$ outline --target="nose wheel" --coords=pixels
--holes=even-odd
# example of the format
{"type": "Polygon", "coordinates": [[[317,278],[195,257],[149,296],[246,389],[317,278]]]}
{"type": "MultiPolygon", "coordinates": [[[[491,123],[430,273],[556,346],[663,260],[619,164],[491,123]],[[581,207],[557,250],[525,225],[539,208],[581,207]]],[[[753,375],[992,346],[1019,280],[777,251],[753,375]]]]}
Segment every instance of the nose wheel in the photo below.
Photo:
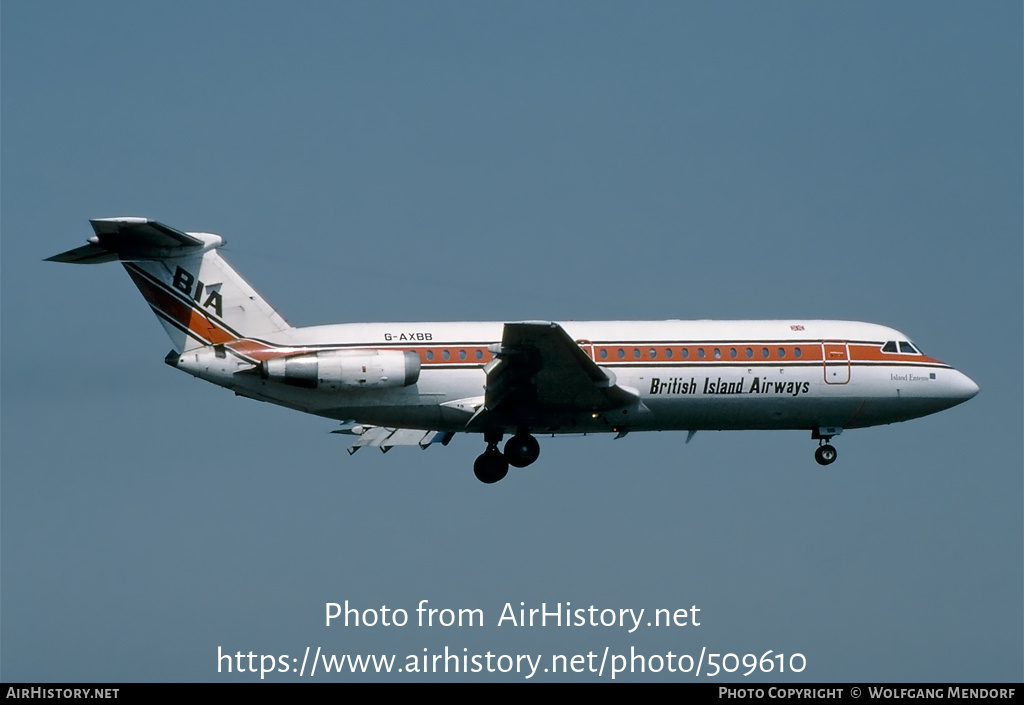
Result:
{"type": "Polygon", "coordinates": [[[836,459],[838,454],[836,448],[829,443],[834,436],[841,434],[843,430],[842,427],[834,426],[819,426],[812,429],[812,439],[819,441],[819,446],[816,450],[814,456],[816,461],[819,465],[826,466],[832,464],[836,459]]]}
{"type": "Polygon", "coordinates": [[[829,465],[835,461],[837,457],[837,451],[834,446],[826,443],[817,448],[814,455],[816,460],[820,465],[825,466],[829,465]]]}

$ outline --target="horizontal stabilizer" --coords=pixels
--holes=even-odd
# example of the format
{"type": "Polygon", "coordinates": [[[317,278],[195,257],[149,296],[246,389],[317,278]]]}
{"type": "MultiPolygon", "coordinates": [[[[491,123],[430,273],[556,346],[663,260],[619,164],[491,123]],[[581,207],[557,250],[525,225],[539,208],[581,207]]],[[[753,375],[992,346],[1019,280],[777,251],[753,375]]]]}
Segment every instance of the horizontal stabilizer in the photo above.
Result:
{"type": "Polygon", "coordinates": [[[45,261],[82,264],[96,264],[114,261],[118,261],[119,257],[117,253],[106,249],[97,245],[88,244],[48,258],[45,261]]]}
{"type": "Polygon", "coordinates": [[[88,238],[88,244],[51,257],[47,261],[80,264],[119,262],[129,275],[170,337],[176,354],[202,347],[284,332],[291,327],[221,256],[218,250],[226,241],[221,236],[202,232],[183,232],[146,218],[121,217],[89,220],[95,235],[88,238]]]}
{"type": "Polygon", "coordinates": [[[136,217],[123,217],[90,220],[95,235],[89,238],[89,244],[51,257],[47,261],[82,264],[93,264],[120,260],[125,261],[139,261],[168,259],[200,254],[204,251],[222,246],[225,240],[219,236],[205,233],[187,233],[173,229],[158,222],[136,217]]]}

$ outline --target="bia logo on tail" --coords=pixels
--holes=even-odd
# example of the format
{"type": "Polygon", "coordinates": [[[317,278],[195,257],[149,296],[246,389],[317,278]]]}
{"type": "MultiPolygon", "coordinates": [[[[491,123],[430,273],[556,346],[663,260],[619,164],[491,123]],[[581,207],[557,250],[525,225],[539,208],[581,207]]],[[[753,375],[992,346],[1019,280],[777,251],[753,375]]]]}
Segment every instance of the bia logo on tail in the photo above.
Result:
{"type": "Polygon", "coordinates": [[[177,266],[172,283],[174,287],[193,299],[196,303],[208,309],[212,307],[212,311],[219,317],[223,315],[222,297],[215,287],[220,287],[219,283],[207,288],[202,281],[197,281],[196,277],[181,267],[177,266]],[[205,288],[209,292],[205,301],[201,303],[205,288]],[[193,282],[196,285],[193,292],[193,282]]]}
{"type": "Polygon", "coordinates": [[[249,336],[270,335],[288,330],[291,326],[216,252],[225,242],[221,236],[208,233],[180,231],[144,218],[122,217],[90,220],[94,233],[87,245],[50,257],[50,261],[85,264],[120,261],[144,296],[171,338],[176,351],[180,352],[249,336]]]}

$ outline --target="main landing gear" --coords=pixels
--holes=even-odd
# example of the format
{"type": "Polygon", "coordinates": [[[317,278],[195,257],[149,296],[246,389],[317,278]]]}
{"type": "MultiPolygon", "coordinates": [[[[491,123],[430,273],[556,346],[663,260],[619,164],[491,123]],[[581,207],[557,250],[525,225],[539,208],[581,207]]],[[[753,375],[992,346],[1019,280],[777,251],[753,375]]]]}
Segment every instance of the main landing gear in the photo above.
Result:
{"type": "Polygon", "coordinates": [[[501,440],[502,432],[490,432],[484,433],[488,448],[476,460],[474,464],[474,473],[478,480],[487,484],[492,484],[504,478],[507,474],[510,465],[519,468],[526,467],[538,459],[540,452],[539,442],[527,430],[521,429],[506,442],[503,453],[498,450],[498,444],[501,440]]]}
{"type": "Polygon", "coordinates": [[[485,452],[478,457],[474,464],[474,473],[478,480],[487,484],[492,484],[504,478],[508,474],[509,462],[506,458],[498,449],[496,444],[490,442],[485,452]]]}

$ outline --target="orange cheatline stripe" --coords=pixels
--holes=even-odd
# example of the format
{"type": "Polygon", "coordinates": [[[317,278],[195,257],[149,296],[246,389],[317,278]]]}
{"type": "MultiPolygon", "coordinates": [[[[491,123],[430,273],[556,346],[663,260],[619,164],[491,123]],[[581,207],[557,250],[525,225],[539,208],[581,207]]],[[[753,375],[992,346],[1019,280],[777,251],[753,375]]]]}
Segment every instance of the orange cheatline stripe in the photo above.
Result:
{"type": "Polygon", "coordinates": [[[273,346],[257,341],[249,339],[236,339],[227,344],[230,349],[248,358],[259,362],[274,358],[295,355],[313,351],[317,348],[284,346],[273,346]]]}
{"type": "MultiPolygon", "coordinates": [[[[841,363],[876,362],[900,364],[925,364],[942,365],[941,361],[922,355],[881,353],[881,343],[848,343],[836,341],[809,341],[798,344],[759,341],[746,343],[654,344],[626,343],[594,345],[594,361],[598,364],[641,364],[646,362],[667,363],[683,366],[695,364],[727,364],[733,366],[747,364],[756,365],[823,364],[823,345],[828,360],[841,363]],[[703,359],[697,355],[698,348],[706,351],[703,359]],[[619,359],[617,352],[621,347],[625,356],[619,359]],[[763,347],[769,350],[768,358],[762,354],[763,347]],[[599,357],[602,350],[607,351],[607,358],[599,357]],[[780,348],[786,352],[784,357],[777,355],[780,348]],[[718,348],[721,356],[716,358],[713,351],[718,348]],[[751,348],[752,356],[747,358],[746,349],[751,348]],[[802,351],[798,358],[795,353],[797,347],[802,351]],[[634,349],[639,350],[640,356],[634,357],[634,349]],[[681,353],[684,349],[689,353],[685,358],[681,353]],[[649,353],[652,349],[656,352],[653,358],[649,353]],[[737,353],[735,358],[731,354],[733,348],[737,353]],[[665,353],[672,350],[672,358],[665,353]]],[[[446,346],[435,342],[429,345],[415,346],[372,345],[372,343],[339,345],[343,349],[380,349],[410,351],[417,353],[424,365],[444,366],[473,364],[482,365],[491,360],[493,356],[488,349],[477,346],[454,345],[446,346]],[[477,360],[475,354],[478,349],[482,352],[482,359],[477,360]],[[458,356],[463,349],[467,354],[464,360],[458,356]],[[449,350],[450,356],[446,361],[442,353],[449,350]]],[[[256,361],[317,351],[330,346],[277,346],[249,339],[235,339],[227,346],[238,353],[256,361]]]]}
{"type": "Polygon", "coordinates": [[[712,342],[663,344],[625,342],[594,344],[592,356],[589,343],[583,349],[598,364],[653,362],[678,364],[699,363],[728,363],[734,365],[776,363],[812,363],[822,361],[821,343],[807,342],[797,344],[759,341],[720,343],[712,342]],[[777,353],[780,348],[786,353],[783,357],[777,353]],[[769,351],[767,357],[762,353],[765,348],[769,351]],[[801,355],[795,355],[798,348],[801,355]],[[621,348],[623,356],[618,356],[621,348]],[[719,356],[714,356],[717,348],[719,356]],[[605,357],[600,356],[602,352],[606,353],[605,357]],[[704,357],[699,354],[702,349],[704,357]]]}
{"type": "Polygon", "coordinates": [[[235,340],[234,336],[221,328],[200,312],[157,287],[133,270],[125,267],[139,290],[150,305],[155,309],[204,340],[217,344],[224,343],[235,340]]]}
{"type": "Polygon", "coordinates": [[[938,360],[925,355],[916,355],[904,353],[886,353],[881,351],[881,345],[849,344],[851,357],[854,361],[910,363],[944,364],[938,360]]]}
{"type": "Polygon", "coordinates": [[[190,312],[188,327],[189,329],[214,344],[221,344],[229,342],[236,338],[225,331],[193,308],[190,312]]]}

